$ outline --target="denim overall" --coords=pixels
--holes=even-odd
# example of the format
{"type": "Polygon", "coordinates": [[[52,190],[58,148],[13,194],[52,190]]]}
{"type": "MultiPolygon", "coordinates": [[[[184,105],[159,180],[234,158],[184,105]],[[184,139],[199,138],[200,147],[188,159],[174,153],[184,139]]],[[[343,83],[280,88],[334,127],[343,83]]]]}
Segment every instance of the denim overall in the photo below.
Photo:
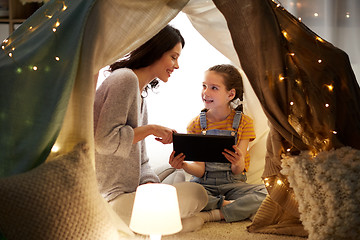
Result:
{"type": "MultiPolygon", "coordinates": [[[[266,196],[267,192],[265,186],[262,184],[247,184],[245,172],[235,175],[231,172],[231,162],[227,163],[205,162],[205,172],[202,178],[193,177],[192,182],[196,182],[204,186],[209,196],[209,200],[207,205],[204,209],[205,212],[214,209],[220,209],[224,216],[227,223],[228,222],[239,221],[253,216],[256,212],[266,196]],[[233,200],[233,202],[225,206],[222,206],[224,200],[233,200]]],[[[236,111],[232,126],[233,130],[221,130],[217,129],[207,130],[206,111],[202,111],[200,114],[200,125],[202,130],[202,134],[207,135],[235,136],[235,144],[237,141],[237,130],[241,121],[242,111],[236,111]]],[[[233,151],[235,149],[228,149],[233,151]]]]}

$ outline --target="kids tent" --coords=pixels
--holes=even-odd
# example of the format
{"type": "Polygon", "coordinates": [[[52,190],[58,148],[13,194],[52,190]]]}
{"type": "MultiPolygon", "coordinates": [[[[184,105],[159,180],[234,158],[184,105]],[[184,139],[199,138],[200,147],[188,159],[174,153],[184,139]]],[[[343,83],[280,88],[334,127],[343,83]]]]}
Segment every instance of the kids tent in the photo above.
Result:
{"type": "MultiPolygon", "coordinates": [[[[120,234],[126,236],[132,234],[98,194],[93,168],[94,150],[92,111],[98,69],[115,61],[153,36],[181,11],[186,13],[197,30],[217,49],[242,69],[250,84],[244,90],[249,94],[253,92],[258,99],[259,113],[254,113],[254,120],[263,126],[267,146],[263,153],[265,164],[262,176],[268,186],[269,196],[264,202],[249,231],[312,236],[311,227],[315,225],[310,219],[305,232],[299,218],[306,215],[302,197],[288,185],[291,178],[281,173],[283,159],[290,157],[285,167],[288,174],[297,174],[291,171],[291,157],[306,151],[316,154],[346,147],[354,150],[352,166],[359,165],[358,151],[360,144],[360,91],[346,53],[319,37],[279,5],[269,0],[216,0],[212,1],[198,0],[145,0],[92,0],[68,1],[52,0],[43,6],[16,30],[2,45],[0,56],[0,78],[2,83],[0,98],[0,196],[0,230],[5,237],[34,239],[42,237],[55,239],[80,236],[90,239],[116,238],[120,234]],[[280,220],[287,220],[292,223],[284,226],[280,220]]],[[[347,194],[356,196],[354,200],[359,201],[359,195],[351,188],[347,194]]]]}

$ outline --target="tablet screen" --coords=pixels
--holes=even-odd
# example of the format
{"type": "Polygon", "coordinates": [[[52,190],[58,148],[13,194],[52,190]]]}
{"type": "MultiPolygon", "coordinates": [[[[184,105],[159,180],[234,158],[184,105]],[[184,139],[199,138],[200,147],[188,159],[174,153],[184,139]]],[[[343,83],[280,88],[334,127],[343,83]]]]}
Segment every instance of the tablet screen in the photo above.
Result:
{"type": "Polygon", "coordinates": [[[229,163],[222,153],[226,149],[234,151],[233,147],[232,147],[235,143],[235,137],[233,136],[201,135],[203,134],[189,134],[173,133],[173,148],[175,152],[175,155],[182,153],[185,155],[185,160],[188,161],[214,162],[220,162],[229,163]]]}

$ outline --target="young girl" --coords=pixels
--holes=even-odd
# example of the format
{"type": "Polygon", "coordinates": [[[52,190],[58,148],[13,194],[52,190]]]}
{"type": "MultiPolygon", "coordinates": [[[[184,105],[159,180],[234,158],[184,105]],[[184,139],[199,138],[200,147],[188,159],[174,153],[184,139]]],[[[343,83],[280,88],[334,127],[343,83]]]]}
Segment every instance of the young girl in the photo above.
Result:
{"type": "Polygon", "coordinates": [[[182,168],[188,173],[194,176],[191,181],[196,182],[203,185],[207,191],[209,198],[207,206],[203,209],[206,210],[198,215],[206,221],[218,221],[224,219],[228,222],[238,221],[252,217],[256,212],[267,193],[265,186],[263,184],[253,185],[246,183],[246,171],[248,171],[250,158],[249,154],[247,150],[249,142],[255,139],[255,135],[252,119],[242,113],[243,86],[241,76],[238,70],[232,65],[217,65],[212,67],[205,72],[205,78],[201,95],[205,108],[200,114],[191,121],[187,128],[188,133],[196,134],[217,135],[231,135],[236,137],[236,143],[233,147],[233,151],[229,149],[225,149],[223,154],[230,163],[191,162],[185,162],[186,157],[185,155],[181,153],[175,157],[175,151],[171,154],[169,162],[172,166],[178,169],[182,168]]]}

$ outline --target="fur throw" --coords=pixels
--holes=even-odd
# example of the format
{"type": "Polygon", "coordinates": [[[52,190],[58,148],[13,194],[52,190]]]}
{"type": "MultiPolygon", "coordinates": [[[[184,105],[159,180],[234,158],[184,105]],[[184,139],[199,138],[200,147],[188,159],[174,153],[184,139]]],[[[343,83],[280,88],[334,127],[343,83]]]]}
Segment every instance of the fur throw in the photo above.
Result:
{"type": "Polygon", "coordinates": [[[300,218],[305,228],[309,233],[309,239],[322,239],[326,240],[335,239],[359,239],[360,233],[360,183],[359,179],[360,175],[360,151],[349,147],[345,147],[338,149],[319,153],[315,156],[308,152],[303,152],[298,156],[284,157],[282,164],[282,174],[287,175],[289,181],[299,205],[300,218]]]}

